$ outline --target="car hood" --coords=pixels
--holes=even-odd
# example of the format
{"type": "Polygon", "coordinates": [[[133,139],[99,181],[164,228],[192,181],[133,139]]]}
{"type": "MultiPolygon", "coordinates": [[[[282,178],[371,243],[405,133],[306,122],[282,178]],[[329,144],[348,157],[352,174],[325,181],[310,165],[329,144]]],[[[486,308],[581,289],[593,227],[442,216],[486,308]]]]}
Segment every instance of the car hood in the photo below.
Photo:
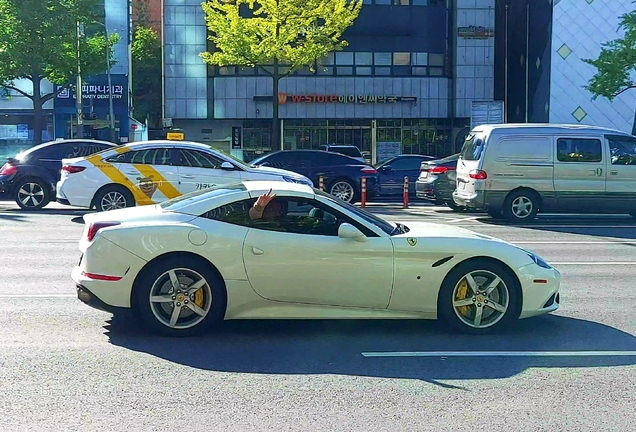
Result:
{"type": "Polygon", "coordinates": [[[290,171],[282,169],[275,168],[264,166],[254,166],[249,169],[254,172],[272,174],[290,177],[291,178],[300,180],[304,180],[306,181],[310,179],[300,174],[290,171]]]}
{"type": "Polygon", "coordinates": [[[394,237],[419,237],[432,238],[436,237],[455,238],[467,238],[487,240],[502,243],[508,243],[502,240],[466,229],[450,225],[431,223],[406,221],[408,222],[401,222],[409,228],[409,232],[394,237]]]}

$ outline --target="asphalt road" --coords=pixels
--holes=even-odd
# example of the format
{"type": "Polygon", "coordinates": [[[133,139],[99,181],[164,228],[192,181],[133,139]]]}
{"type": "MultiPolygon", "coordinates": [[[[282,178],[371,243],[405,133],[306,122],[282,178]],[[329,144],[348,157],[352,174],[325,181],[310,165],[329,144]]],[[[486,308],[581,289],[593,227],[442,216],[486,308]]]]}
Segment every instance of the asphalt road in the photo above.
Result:
{"type": "Polygon", "coordinates": [[[76,300],[69,276],[80,255],[76,247],[83,228],[76,218],[83,213],[53,205],[37,215],[19,212],[13,204],[0,202],[0,419],[0,431],[90,431],[95,430],[214,431],[543,431],[622,431],[631,429],[636,386],[636,355],[622,355],[636,350],[636,252],[636,222],[623,217],[544,217],[533,226],[513,227],[478,214],[456,214],[445,208],[415,207],[405,210],[389,206],[372,207],[376,213],[393,220],[427,220],[460,226],[508,240],[541,254],[562,271],[561,310],[549,316],[526,320],[496,336],[475,337],[453,334],[431,321],[261,322],[231,322],[216,334],[194,339],[180,340],[151,336],[136,327],[133,321],[90,309],[76,300]],[[526,355],[513,357],[455,357],[453,351],[474,353],[523,351],[526,355]],[[446,352],[428,357],[371,357],[368,352],[446,352]],[[588,351],[615,351],[607,355],[583,356],[588,351]],[[569,352],[568,356],[543,356],[546,351],[569,352]]]}

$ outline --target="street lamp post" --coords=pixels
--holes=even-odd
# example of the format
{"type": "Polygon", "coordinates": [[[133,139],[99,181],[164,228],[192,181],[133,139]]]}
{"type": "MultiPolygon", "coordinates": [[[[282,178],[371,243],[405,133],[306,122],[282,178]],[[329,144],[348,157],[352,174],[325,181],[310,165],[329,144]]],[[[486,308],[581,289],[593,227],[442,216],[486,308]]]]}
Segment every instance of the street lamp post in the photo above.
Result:
{"type": "Polygon", "coordinates": [[[77,22],[77,67],[76,92],[76,105],[77,119],[76,138],[80,138],[80,139],[84,137],[83,130],[82,99],[82,86],[81,67],[80,62],[81,40],[81,26],[80,22],[77,22]]]}
{"type": "Polygon", "coordinates": [[[116,142],[115,120],[114,113],[112,93],[111,67],[110,62],[110,51],[109,36],[107,26],[103,23],[95,21],[93,22],[104,27],[106,42],[106,54],[107,74],[108,84],[109,106],[109,117],[110,123],[109,127],[110,137],[110,141],[114,143],[116,142]]]}

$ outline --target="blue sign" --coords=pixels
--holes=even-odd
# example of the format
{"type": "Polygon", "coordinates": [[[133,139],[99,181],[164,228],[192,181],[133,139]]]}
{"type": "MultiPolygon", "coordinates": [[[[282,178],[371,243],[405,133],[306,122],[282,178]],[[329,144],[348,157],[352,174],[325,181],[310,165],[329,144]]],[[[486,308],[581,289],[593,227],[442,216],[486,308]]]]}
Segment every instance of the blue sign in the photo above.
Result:
{"type": "MultiPolygon", "coordinates": [[[[107,75],[98,75],[87,79],[82,86],[82,106],[89,107],[109,108],[109,91],[107,75]]],[[[112,74],[111,79],[112,84],[110,91],[113,101],[113,106],[117,108],[128,108],[128,76],[119,74],[112,74]]],[[[75,107],[76,99],[76,93],[74,89],[66,89],[61,91],[55,98],[55,107],[75,107]]],[[[59,90],[60,86],[56,86],[55,91],[59,90]]]]}

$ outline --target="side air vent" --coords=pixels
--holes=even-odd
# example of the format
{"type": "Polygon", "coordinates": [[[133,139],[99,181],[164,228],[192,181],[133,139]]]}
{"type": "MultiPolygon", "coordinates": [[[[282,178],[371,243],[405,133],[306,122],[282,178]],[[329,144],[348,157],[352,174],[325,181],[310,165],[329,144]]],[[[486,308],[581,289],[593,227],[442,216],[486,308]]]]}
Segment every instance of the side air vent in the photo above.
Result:
{"type": "Polygon", "coordinates": [[[442,265],[454,258],[454,256],[450,256],[439,260],[432,265],[432,267],[437,267],[442,265]]]}

